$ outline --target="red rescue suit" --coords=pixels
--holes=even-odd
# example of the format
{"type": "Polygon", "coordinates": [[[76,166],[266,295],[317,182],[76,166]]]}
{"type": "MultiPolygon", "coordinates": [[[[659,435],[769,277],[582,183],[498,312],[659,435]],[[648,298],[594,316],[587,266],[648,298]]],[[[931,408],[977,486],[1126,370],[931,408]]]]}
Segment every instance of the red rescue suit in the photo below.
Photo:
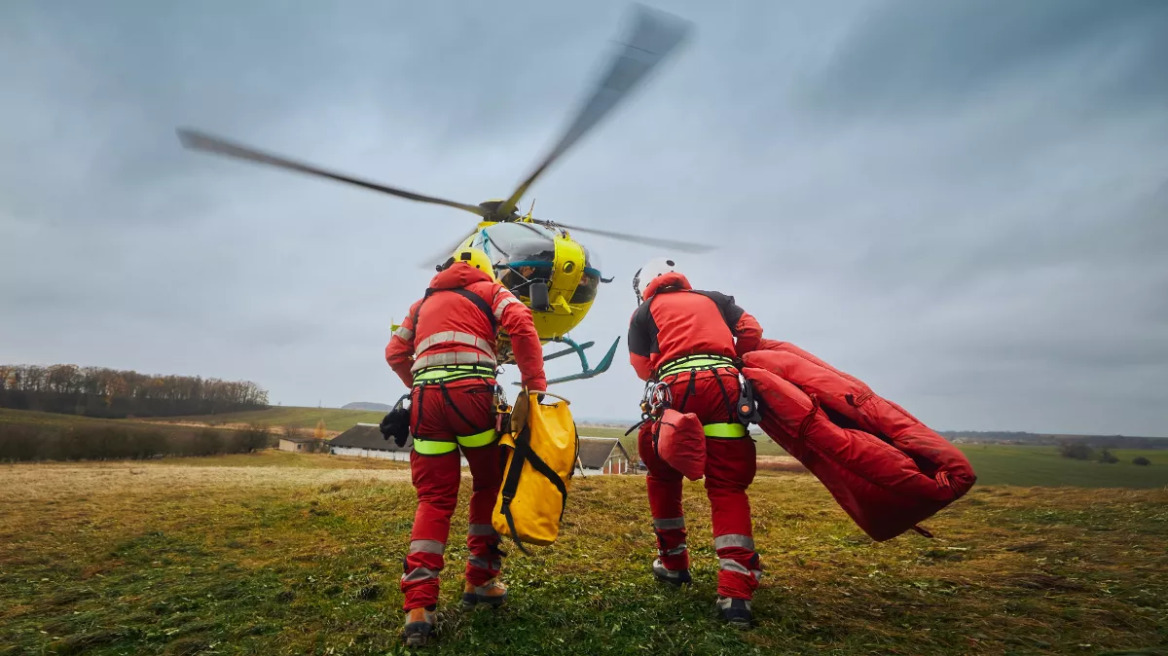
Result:
{"type": "Polygon", "coordinates": [[[479,587],[500,573],[499,536],[492,527],[491,516],[501,483],[502,461],[495,430],[496,332],[499,327],[508,333],[523,382],[529,390],[546,390],[541,345],[529,309],[486,273],[459,261],[432,278],[426,297],[412,304],[408,315],[388,343],[384,354],[389,365],[411,390],[411,475],[419,500],[401,580],[405,610],[436,607],[451,517],[457,503],[460,480],[460,452],[467,459],[473,480],[469,511],[467,581],[479,587]]]}
{"type": "MultiPolygon", "coordinates": [[[[737,416],[736,405],[740,390],[734,359],[757,348],[763,335],[758,322],[735,303],[732,297],[716,292],[694,290],[683,274],[671,272],[650,280],[642,294],[644,300],[631,318],[628,341],[631,362],[641,380],[655,379],[669,386],[674,410],[695,413],[705,427],[707,455],[704,483],[711,506],[714,544],[720,563],[718,594],[723,597],[751,599],[761,577],[761,566],[754,545],[749,501],[746,491],[756,475],[756,445],[737,416]]],[[[690,568],[682,504],[682,474],[655,455],[652,442],[652,424],[647,422],[639,432],[638,451],[648,470],[647,487],[660,559],[666,569],[681,570],[690,568]]]]}

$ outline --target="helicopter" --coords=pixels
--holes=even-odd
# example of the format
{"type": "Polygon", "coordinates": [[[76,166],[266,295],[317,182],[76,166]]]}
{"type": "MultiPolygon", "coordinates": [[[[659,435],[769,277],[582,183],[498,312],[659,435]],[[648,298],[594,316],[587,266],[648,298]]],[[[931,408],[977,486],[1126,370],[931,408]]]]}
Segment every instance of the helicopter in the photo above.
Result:
{"type": "MultiPolygon", "coordinates": [[[[604,73],[555,144],[507,198],[469,204],[413,192],[317,167],[188,128],[176,129],[183,147],[326,178],[418,202],[447,206],[477,215],[480,220],[472,232],[464,234],[457,244],[423,263],[440,270],[454,261],[451,254],[467,246],[483,250],[491,259],[497,279],[530,309],[541,344],[556,343],[568,347],[543,356],[546,361],[574,354],[580,359],[580,372],[548,380],[548,384],[591,378],[608,371],[621,338],[616,339],[599,362],[590,368],[586,352],[595,342],[576,343],[568,334],[583,321],[595,301],[600,284],[611,283],[613,278],[603,278],[596,253],[572,237],[572,233],[591,234],[607,238],[695,253],[713,250],[709,245],[576,226],[534,217],[532,208],[524,215],[518,211],[518,203],[536,180],[584,135],[591,130],[689,36],[692,24],[675,16],[633,4],[634,16],[629,36],[610,59],[604,73]]],[[[508,336],[501,330],[496,351],[499,366],[515,363],[508,336]]]]}

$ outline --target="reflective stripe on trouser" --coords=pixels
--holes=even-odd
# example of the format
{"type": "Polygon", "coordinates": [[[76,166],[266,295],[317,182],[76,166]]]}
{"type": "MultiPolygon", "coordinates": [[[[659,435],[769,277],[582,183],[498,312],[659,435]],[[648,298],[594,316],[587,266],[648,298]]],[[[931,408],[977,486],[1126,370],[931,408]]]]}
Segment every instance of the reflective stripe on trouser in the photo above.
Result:
{"type": "Polygon", "coordinates": [[[705,486],[711,506],[714,546],[719,559],[718,596],[751,600],[761,578],[761,564],[754,545],[750,507],[746,489],[754,479],[756,462],[755,443],[751,439],[707,440],[707,463],[705,486]]]}
{"type": "Polygon", "coordinates": [[[466,449],[483,447],[495,442],[498,436],[496,430],[492,428],[473,435],[459,436],[454,440],[436,440],[416,438],[413,441],[413,449],[423,455],[441,455],[453,452],[460,446],[466,449]]]}
{"type": "MultiPolygon", "coordinates": [[[[491,529],[491,514],[501,484],[500,449],[491,430],[492,439],[484,446],[458,448],[456,435],[463,433],[475,434],[476,427],[467,427],[462,418],[448,408],[444,396],[436,389],[426,391],[420,408],[415,390],[411,430],[416,433],[420,427],[435,442],[449,443],[453,449],[442,455],[423,455],[415,449],[410,455],[412,481],[418,496],[418,505],[410,537],[410,546],[404,561],[401,582],[405,610],[436,605],[439,593],[439,576],[444,566],[444,552],[448,539],[452,515],[457,504],[460,481],[460,452],[468,461],[473,482],[469,508],[467,544],[470,554],[466,570],[467,579],[479,586],[499,573],[498,537],[491,529]],[[421,410],[421,426],[418,425],[417,410],[421,410]]],[[[493,424],[493,395],[487,392],[489,386],[482,379],[451,382],[447,388],[466,420],[477,424],[477,428],[493,424]]]]}

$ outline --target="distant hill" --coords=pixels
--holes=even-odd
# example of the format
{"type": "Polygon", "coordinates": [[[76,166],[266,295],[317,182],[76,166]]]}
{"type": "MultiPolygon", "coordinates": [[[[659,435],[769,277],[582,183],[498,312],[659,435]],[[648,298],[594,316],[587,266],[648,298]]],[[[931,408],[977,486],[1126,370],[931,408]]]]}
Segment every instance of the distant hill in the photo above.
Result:
{"type": "Polygon", "coordinates": [[[392,406],[383,403],[363,402],[353,402],[345,405],[340,409],[349,410],[372,411],[381,412],[388,412],[392,410],[392,406]]]}
{"type": "Polygon", "coordinates": [[[937,431],[952,442],[960,443],[1040,445],[1051,446],[1068,441],[1085,443],[1094,448],[1159,449],[1168,448],[1168,438],[1115,435],[1038,434],[1025,432],[987,431],[937,431]]]}

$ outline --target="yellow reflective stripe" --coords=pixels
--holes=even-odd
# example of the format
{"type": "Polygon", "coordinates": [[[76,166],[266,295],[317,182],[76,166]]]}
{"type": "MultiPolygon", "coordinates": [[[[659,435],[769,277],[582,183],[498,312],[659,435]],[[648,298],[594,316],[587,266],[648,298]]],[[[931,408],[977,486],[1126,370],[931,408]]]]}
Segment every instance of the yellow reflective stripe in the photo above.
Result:
{"type": "Polygon", "coordinates": [[[468,436],[458,436],[457,439],[458,444],[467,448],[474,448],[488,445],[495,441],[497,436],[495,430],[492,428],[480,433],[468,436]]]}
{"type": "Polygon", "coordinates": [[[659,377],[686,370],[704,367],[733,366],[733,361],[728,358],[712,357],[702,357],[669,363],[659,370],[659,377]]]}
{"type": "Polygon", "coordinates": [[[414,450],[423,455],[441,455],[449,453],[457,449],[457,444],[452,441],[431,440],[414,438],[413,444],[414,450]]]}
{"type": "Polygon", "coordinates": [[[705,424],[703,427],[705,435],[710,437],[727,438],[739,438],[747,436],[747,429],[744,424],[736,423],[714,423],[712,424],[705,424]]]}

